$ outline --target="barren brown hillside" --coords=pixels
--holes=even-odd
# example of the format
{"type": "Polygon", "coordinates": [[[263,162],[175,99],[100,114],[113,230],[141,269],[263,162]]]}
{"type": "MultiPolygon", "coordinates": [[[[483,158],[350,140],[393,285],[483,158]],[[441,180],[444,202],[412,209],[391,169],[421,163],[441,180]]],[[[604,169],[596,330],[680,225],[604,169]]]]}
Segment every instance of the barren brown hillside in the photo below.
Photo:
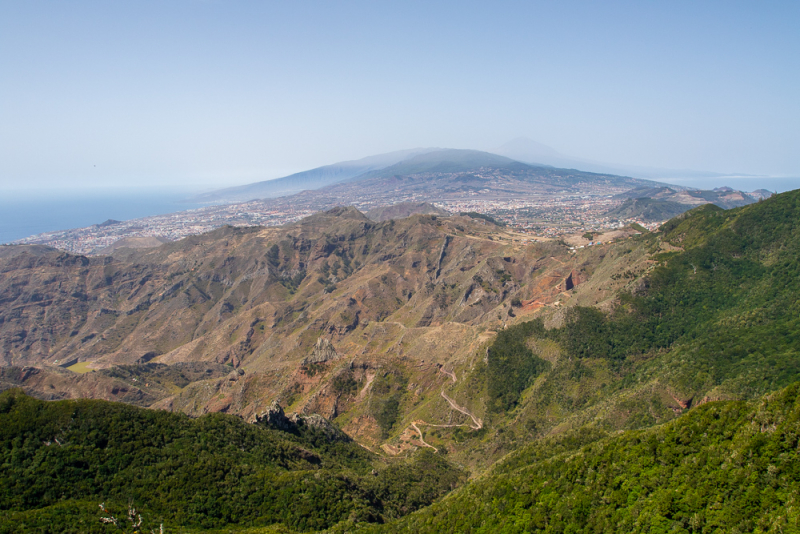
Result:
{"type": "Polygon", "coordinates": [[[557,242],[536,242],[487,222],[463,217],[418,216],[375,224],[353,208],[337,208],[283,228],[227,228],[147,250],[120,249],[111,256],[88,258],[41,247],[4,247],[0,259],[0,334],[3,388],[19,384],[40,398],[96,397],[197,414],[212,411],[232,412],[252,420],[277,398],[289,410],[321,414],[334,420],[367,446],[377,447],[392,435],[401,437],[400,449],[384,449],[395,454],[407,446],[425,446],[403,418],[422,406],[439,419],[419,424],[464,425],[467,431],[482,408],[475,398],[449,399],[445,390],[450,374],[469,368],[498,329],[529,316],[575,302],[599,304],[628,280],[612,283],[608,273],[587,285],[594,271],[608,271],[603,262],[609,247],[595,247],[576,254],[557,242]],[[590,293],[578,291],[594,284],[590,293]],[[76,374],[64,367],[89,373],[76,374]]]}

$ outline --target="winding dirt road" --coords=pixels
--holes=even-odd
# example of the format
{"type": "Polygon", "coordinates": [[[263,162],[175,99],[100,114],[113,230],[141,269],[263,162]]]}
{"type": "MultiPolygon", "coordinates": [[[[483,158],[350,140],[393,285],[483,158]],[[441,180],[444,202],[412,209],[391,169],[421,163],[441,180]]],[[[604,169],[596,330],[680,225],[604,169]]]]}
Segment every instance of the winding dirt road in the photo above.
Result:
{"type": "MultiPolygon", "coordinates": [[[[424,440],[423,433],[418,425],[441,428],[468,427],[474,430],[479,430],[483,428],[482,420],[474,416],[470,411],[463,407],[458,405],[454,400],[445,393],[444,389],[445,385],[443,385],[440,394],[448,403],[452,409],[466,415],[472,419],[472,424],[467,423],[457,424],[435,424],[426,422],[422,420],[415,420],[410,425],[416,432],[419,437],[419,442],[424,446],[432,449],[438,453],[438,449],[424,440]]],[[[457,378],[455,374],[440,367],[439,372],[447,376],[456,384],[457,378]]]]}
{"type": "Polygon", "coordinates": [[[475,426],[469,425],[472,429],[478,430],[482,429],[483,425],[482,421],[474,416],[474,415],[465,408],[458,406],[442,389],[441,394],[454,410],[458,411],[470,417],[472,420],[475,426]]]}
{"type": "Polygon", "coordinates": [[[453,372],[447,371],[442,367],[439,367],[439,372],[448,376],[452,379],[453,383],[456,383],[457,381],[456,375],[453,372]]]}
{"type": "MultiPolygon", "coordinates": [[[[418,422],[412,422],[411,425],[417,432],[419,436],[419,441],[425,446],[434,449],[435,452],[438,452],[438,448],[435,447],[429,444],[424,440],[422,431],[418,428],[417,423],[418,422]]],[[[420,423],[424,423],[425,422],[419,421],[420,423]]]]}

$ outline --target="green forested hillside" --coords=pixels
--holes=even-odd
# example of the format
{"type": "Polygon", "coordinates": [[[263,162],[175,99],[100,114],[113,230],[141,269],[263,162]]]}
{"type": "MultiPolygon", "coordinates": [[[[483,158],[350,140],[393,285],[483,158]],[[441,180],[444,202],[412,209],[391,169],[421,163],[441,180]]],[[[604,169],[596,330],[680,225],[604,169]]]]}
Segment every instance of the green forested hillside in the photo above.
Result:
{"type": "Polygon", "coordinates": [[[656,533],[677,532],[797,532],[800,526],[797,489],[800,485],[800,384],[796,384],[756,402],[729,401],[706,404],[668,424],[650,429],[621,433],[581,447],[580,434],[532,444],[500,463],[491,475],[467,485],[444,500],[388,526],[365,529],[371,532],[457,533],[604,532],[656,533]]]}
{"type": "Polygon", "coordinates": [[[428,504],[460,483],[463,474],[435,455],[422,451],[410,460],[384,464],[356,443],[330,442],[310,428],[297,436],[245,423],[234,416],[215,414],[193,419],[181,415],[92,400],[43,402],[13,390],[0,394],[0,532],[103,532],[98,505],[104,501],[108,509],[124,517],[129,502],[135,504],[149,524],[201,528],[230,526],[283,524],[302,531],[323,529],[343,520],[381,521],[402,515],[428,504]]]}
{"type": "Polygon", "coordinates": [[[392,527],[398,531],[463,532],[531,532],[542,529],[555,532],[678,531],[780,531],[797,518],[793,494],[797,484],[798,384],[760,404],[721,403],[685,410],[718,399],[754,399],[800,380],[800,229],[800,194],[794,191],[745,208],[727,211],[709,205],[665,225],[661,232],[639,238],[654,253],[669,247],[674,251],[655,255],[656,267],[618,296],[618,304],[610,314],[585,306],[565,310],[562,327],[548,330],[539,319],[502,330],[488,350],[485,377],[490,424],[500,428],[489,449],[513,434],[518,448],[521,436],[539,440],[508,457],[487,478],[467,486],[451,498],[392,527]],[[640,428],[677,417],[658,396],[671,395],[675,400],[672,410],[686,414],[662,428],[607,437],[618,428],[640,428]],[[544,353],[556,346],[561,359],[544,353]],[[767,419],[755,434],[753,423],[767,419]]]}
{"type": "Polygon", "coordinates": [[[692,211],[687,216],[669,221],[660,233],[641,237],[645,245],[657,251],[662,244],[685,249],[654,256],[660,263],[630,292],[620,292],[615,310],[608,315],[594,308],[576,307],[566,311],[563,327],[547,331],[540,320],[518,325],[501,333],[490,348],[487,379],[490,402],[507,410],[515,406],[524,390],[544,368],[543,363],[525,344],[530,338],[547,338],[557,342],[564,354],[577,365],[600,361],[609,365],[614,377],[607,385],[613,390],[630,388],[633,384],[658,379],[689,406],[703,399],[749,398],[773,391],[800,379],[800,257],[800,192],[792,192],[743,208],[725,211],[710,204],[692,211]]]}

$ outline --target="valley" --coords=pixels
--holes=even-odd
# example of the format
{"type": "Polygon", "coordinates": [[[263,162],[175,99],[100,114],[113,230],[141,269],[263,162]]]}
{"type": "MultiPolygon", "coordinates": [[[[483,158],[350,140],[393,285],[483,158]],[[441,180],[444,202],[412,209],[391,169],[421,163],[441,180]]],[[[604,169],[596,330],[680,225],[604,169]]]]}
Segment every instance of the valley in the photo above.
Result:
{"type": "Polygon", "coordinates": [[[0,2],[0,280],[0,534],[800,534],[800,108],[797,99],[800,3],[538,2],[95,2],[0,2]]]}
{"type": "MultiPolygon", "coordinates": [[[[399,520],[399,530],[434,513],[482,485],[492,492],[513,460],[525,474],[542,460],[523,458],[538,446],[570,451],[667,425],[677,425],[705,406],[760,399],[799,380],[796,286],[798,195],[794,191],[728,211],[707,203],[668,222],[655,233],[636,226],[562,239],[535,239],[479,213],[448,216],[424,214],[375,222],[354,208],[335,208],[281,227],[230,227],[145,249],[119,248],[107,256],[79,256],[39,245],[4,246],[0,252],[0,339],[3,361],[0,377],[2,389],[47,400],[93,398],[190,416],[202,421],[221,413],[246,425],[275,425],[267,415],[282,407],[290,421],[329,421],[357,443],[375,469],[432,454],[443,460],[441,476],[448,488],[462,486],[440,504],[399,520]],[[448,478],[451,469],[467,478],[448,478]]],[[[312,528],[368,528],[379,517],[337,517],[312,528]]],[[[201,519],[173,519],[171,525],[201,526],[201,519]]],[[[228,518],[217,525],[256,525],[250,520],[228,518]]]]}
{"type": "Polygon", "coordinates": [[[4,291],[16,312],[3,318],[4,379],[36,389],[44,398],[58,398],[62,387],[109,400],[137,399],[138,405],[163,407],[196,415],[210,411],[224,411],[252,418],[276,397],[287,407],[341,419],[345,428],[378,446],[381,433],[370,414],[379,400],[353,394],[339,383],[376,386],[385,382],[386,394],[414,403],[442,402],[450,417],[463,417],[440,397],[444,369],[462,365],[483,347],[497,329],[566,298],[572,298],[564,286],[567,277],[578,284],[577,270],[594,268],[603,252],[600,248],[579,258],[565,246],[554,243],[531,243],[505,228],[470,217],[417,216],[375,224],[354,209],[337,209],[284,228],[226,229],[162,247],[140,251],[122,249],[106,258],[73,257],[53,250],[20,247],[6,258],[4,291]],[[205,380],[177,380],[189,365],[207,365],[205,380]],[[91,372],[77,375],[64,369],[78,363],[91,372]],[[12,376],[13,370],[36,366],[37,370],[12,376]],[[44,310],[39,295],[52,290],[44,310]],[[390,372],[391,379],[375,381],[376,374],[390,372]]]}

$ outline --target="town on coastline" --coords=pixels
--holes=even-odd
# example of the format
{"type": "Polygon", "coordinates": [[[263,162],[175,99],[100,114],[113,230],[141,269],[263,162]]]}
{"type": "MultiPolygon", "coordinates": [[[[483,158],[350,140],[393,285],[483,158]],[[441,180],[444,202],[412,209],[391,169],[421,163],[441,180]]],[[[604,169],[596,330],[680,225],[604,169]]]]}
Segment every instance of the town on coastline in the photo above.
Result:
{"type": "MultiPolygon", "coordinates": [[[[310,201],[300,201],[295,197],[255,200],[236,204],[216,205],[173,213],[121,221],[111,221],[86,227],[48,232],[17,240],[13,244],[37,244],[50,246],[77,254],[102,254],[107,247],[124,238],[157,238],[167,241],[174,241],[192,235],[201,234],[223,226],[278,226],[293,222],[336,205],[335,199],[317,197],[310,201]]],[[[491,216],[519,232],[542,238],[556,238],[568,234],[616,228],[635,223],[649,229],[658,227],[660,223],[633,218],[620,220],[606,215],[612,209],[622,204],[623,200],[613,198],[614,191],[598,191],[592,194],[570,194],[519,199],[491,198],[490,192],[475,191],[471,198],[435,201],[434,205],[451,213],[475,212],[491,216]]],[[[384,205],[400,202],[419,202],[429,200],[418,194],[410,194],[395,199],[351,198],[349,204],[363,212],[384,205]]]]}

